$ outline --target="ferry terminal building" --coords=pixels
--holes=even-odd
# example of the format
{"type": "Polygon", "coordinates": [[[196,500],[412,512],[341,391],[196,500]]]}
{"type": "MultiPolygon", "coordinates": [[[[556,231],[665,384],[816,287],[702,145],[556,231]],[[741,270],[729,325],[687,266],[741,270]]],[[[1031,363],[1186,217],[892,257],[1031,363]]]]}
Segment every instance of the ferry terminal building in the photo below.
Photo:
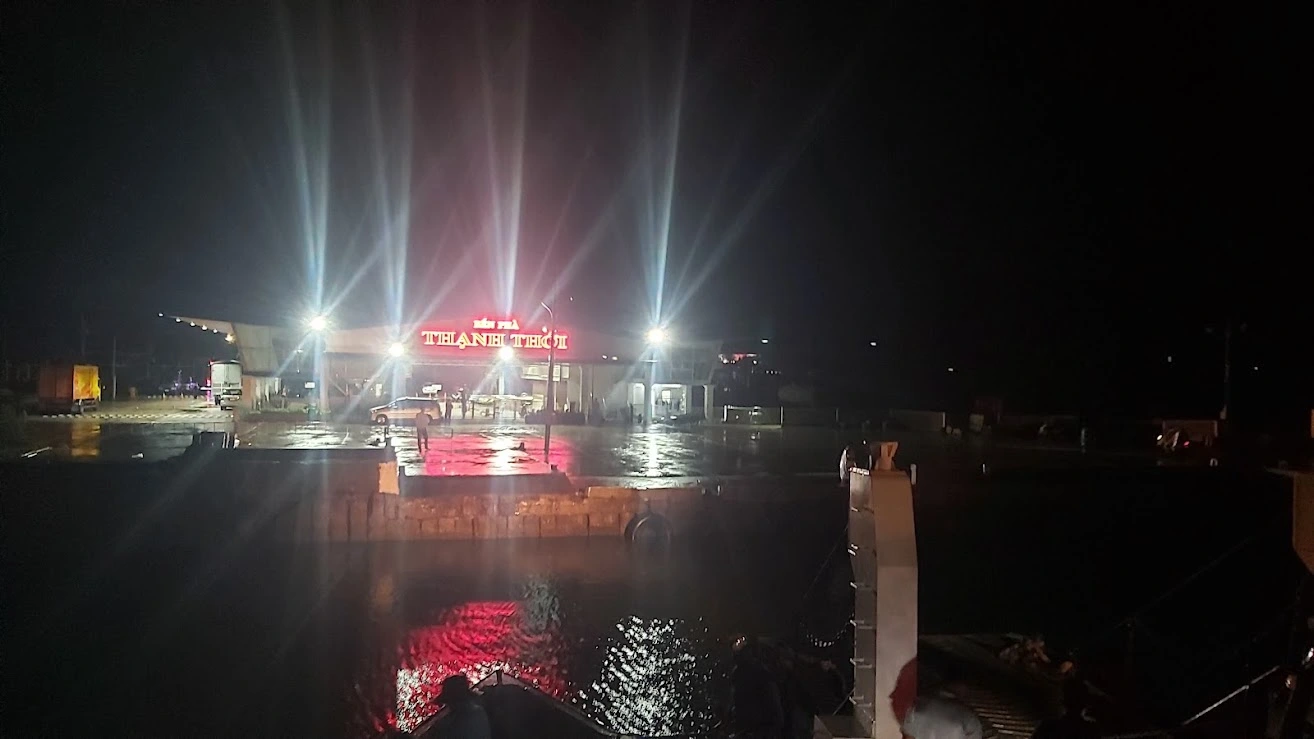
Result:
{"type": "Polygon", "coordinates": [[[681,341],[677,336],[660,346],[651,346],[643,337],[629,337],[541,324],[528,325],[516,317],[485,314],[470,318],[428,320],[401,337],[392,327],[329,328],[322,332],[176,316],[173,320],[229,337],[243,366],[244,407],[257,408],[282,391],[285,377],[312,377],[327,384],[329,405],[335,409],[354,401],[365,407],[381,405],[397,397],[427,395],[470,398],[475,415],[502,415],[514,405],[521,411],[542,411],[546,406],[549,353],[553,353],[556,411],[581,415],[588,424],[627,417],[711,416],[714,403],[714,374],[721,363],[719,341],[681,341]]]}

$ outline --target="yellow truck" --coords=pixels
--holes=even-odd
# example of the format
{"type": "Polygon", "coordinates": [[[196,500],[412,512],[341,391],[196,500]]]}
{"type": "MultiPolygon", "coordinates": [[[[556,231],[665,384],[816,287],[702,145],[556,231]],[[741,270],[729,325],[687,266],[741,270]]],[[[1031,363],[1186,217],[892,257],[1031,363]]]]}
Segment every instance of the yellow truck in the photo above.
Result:
{"type": "Polygon", "coordinates": [[[39,409],[43,413],[63,414],[68,413],[78,414],[97,408],[101,397],[98,367],[93,365],[69,364],[43,365],[39,374],[38,390],[39,409]]]}

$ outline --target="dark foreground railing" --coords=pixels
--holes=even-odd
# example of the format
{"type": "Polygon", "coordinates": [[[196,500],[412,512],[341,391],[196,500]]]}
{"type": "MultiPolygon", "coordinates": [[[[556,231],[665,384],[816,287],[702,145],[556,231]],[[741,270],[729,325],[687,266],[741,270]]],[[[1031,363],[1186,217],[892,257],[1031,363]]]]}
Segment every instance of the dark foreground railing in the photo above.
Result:
{"type": "MultiPolygon", "coordinates": [[[[498,669],[473,685],[481,693],[482,703],[489,717],[494,739],[525,739],[549,736],[564,739],[589,739],[604,738],[627,739],[713,739],[727,735],[717,727],[706,733],[654,736],[619,733],[606,728],[571,705],[557,700],[509,674],[498,669]]],[[[409,736],[442,739],[435,727],[447,712],[445,708],[419,725],[409,736]]]]}

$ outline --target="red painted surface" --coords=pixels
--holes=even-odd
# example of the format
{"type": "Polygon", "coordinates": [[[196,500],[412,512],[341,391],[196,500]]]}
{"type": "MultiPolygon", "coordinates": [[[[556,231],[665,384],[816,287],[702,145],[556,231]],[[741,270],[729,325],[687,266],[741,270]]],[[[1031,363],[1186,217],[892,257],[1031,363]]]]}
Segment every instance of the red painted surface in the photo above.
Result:
{"type": "Polygon", "coordinates": [[[916,659],[907,662],[901,669],[896,679],[895,686],[889,697],[892,712],[900,724],[904,724],[916,701],[917,695],[917,674],[916,659]]]}

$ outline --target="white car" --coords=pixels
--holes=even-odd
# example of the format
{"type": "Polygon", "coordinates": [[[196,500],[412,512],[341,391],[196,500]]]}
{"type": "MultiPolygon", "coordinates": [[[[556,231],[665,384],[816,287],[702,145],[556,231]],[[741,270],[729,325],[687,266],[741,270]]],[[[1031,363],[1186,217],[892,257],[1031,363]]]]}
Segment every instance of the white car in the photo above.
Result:
{"type": "Polygon", "coordinates": [[[378,425],[386,425],[403,421],[413,422],[420,415],[426,415],[431,422],[442,417],[437,399],[421,397],[405,397],[396,399],[386,405],[375,407],[370,409],[371,422],[378,425]]]}

